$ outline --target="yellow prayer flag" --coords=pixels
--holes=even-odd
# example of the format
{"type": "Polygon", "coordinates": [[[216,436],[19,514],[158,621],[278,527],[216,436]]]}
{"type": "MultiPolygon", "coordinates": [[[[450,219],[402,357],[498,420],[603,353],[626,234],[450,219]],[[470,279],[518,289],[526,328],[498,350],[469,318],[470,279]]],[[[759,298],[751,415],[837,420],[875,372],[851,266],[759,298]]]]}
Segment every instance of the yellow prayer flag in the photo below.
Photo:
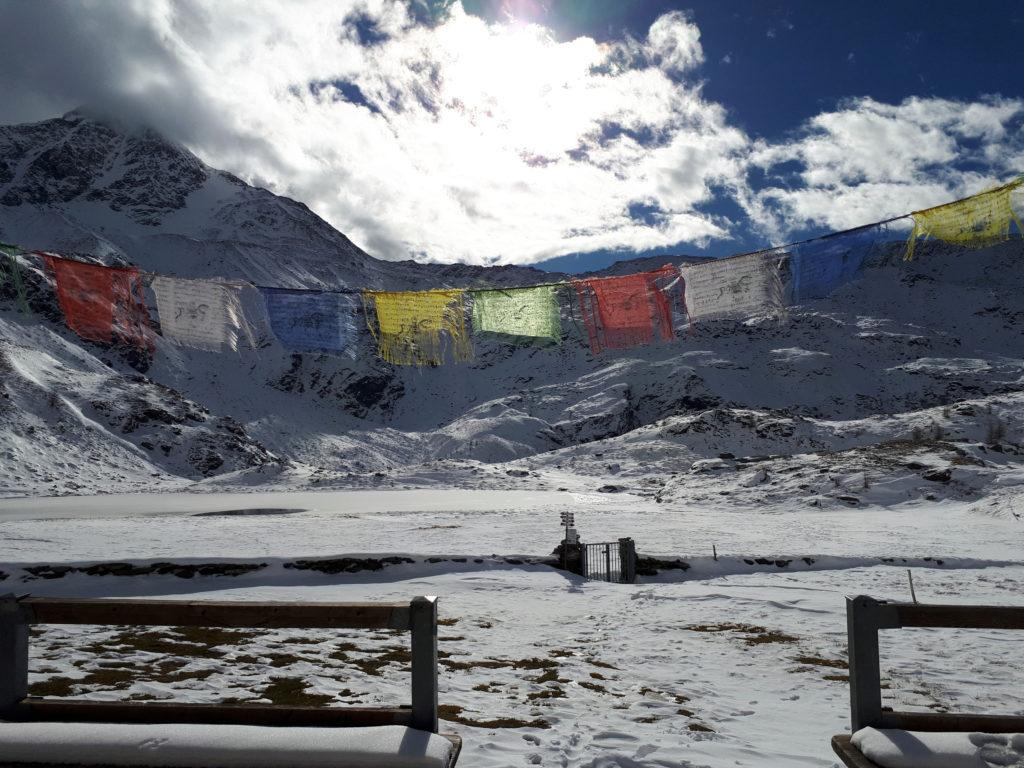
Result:
{"type": "Polygon", "coordinates": [[[463,290],[432,290],[428,291],[403,292],[363,291],[363,298],[368,327],[377,340],[379,355],[390,363],[401,365],[439,365],[444,362],[446,334],[455,361],[466,361],[472,358],[472,351],[465,325],[463,290]],[[373,302],[376,319],[376,330],[370,319],[369,300],[373,302]]]}
{"type": "Polygon", "coordinates": [[[1012,191],[1024,183],[1024,176],[1014,181],[963,200],[912,213],[914,225],[908,244],[905,259],[909,260],[913,258],[917,237],[929,237],[970,248],[983,248],[1009,239],[1010,222],[1016,222],[1018,229],[1023,232],[1020,221],[1012,210],[1010,196],[1012,191]]]}

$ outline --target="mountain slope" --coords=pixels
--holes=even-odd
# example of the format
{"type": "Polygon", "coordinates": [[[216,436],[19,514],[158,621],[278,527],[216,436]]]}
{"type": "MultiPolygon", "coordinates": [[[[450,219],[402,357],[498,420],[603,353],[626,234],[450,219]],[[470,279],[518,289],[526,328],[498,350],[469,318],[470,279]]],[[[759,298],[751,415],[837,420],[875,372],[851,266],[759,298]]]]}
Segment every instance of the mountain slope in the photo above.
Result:
{"type": "MultiPolygon", "coordinates": [[[[285,287],[414,287],[426,280],[471,282],[483,273],[480,267],[384,262],[371,257],[301,203],[249,185],[230,174],[210,168],[189,151],[146,128],[118,126],[78,110],[56,119],[28,125],[0,126],[0,238],[26,247],[85,254],[137,264],[147,270],[197,277],[232,277],[285,287]]],[[[509,267],[486,272],[490,281],[538,281],[543,274],[531,269],[509,267]]]]}
{"type": "MultiPolygon", "coordinates": [[[[65,328],[47,279],[26,259],[33,316],[17,314],[9,285],[0,288],[0,493],[57,493],[267,484],[305,486],[464,484],[469,486],[630,489],[669,500],[722,491],[753,504],[777,494],[806,498],[808,503],[850,503],[851,497],[889,501],[910,495],[984,493],[1018,483],[1024,387],[1024,251],[1020,240],[970,254],[933,244],[909,265],[899,259],[900,243],[829,299],[792,308],[784,323],[772,318],[708,322],[668,343],[594,357],[589,351],[567,293],[562,302],[567,342],[551,347],[476,337],[474,362],[420,370],[390,366],[375,357],[373,339],[364,330],[356,359],[292,353],[280,347],[260,321],[258,295],[246,295],[259,345],[235,354],[213,354],[175,347],[159,338],[153,360],[80,340],[65,328]],[[922,473],[956,467],[950,482],[924,480],[922,473]]],[[[438,286],[538,281],[535,270],[388,263],[375,260],[298,203],[249,187],[146,131],[124,132],[74,113],[56,121],[0,129],[0,240],[136,263],[148,269],[187,275],[241,277],[278,285],[438,286]]]]}

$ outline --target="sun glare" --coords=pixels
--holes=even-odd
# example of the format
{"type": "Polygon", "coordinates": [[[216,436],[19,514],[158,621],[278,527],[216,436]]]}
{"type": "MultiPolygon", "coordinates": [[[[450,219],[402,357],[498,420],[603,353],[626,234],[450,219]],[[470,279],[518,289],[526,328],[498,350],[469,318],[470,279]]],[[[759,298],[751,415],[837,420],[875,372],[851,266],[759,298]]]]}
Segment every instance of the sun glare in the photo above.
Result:
{"type": "Polygon", "coordinates": [[[485,33],[480,29],[485,23],[476,18],[464,16],[449,23],[441,33],[446,62],[441,96],[446,105],[456,104],[480,132],[500,134],[503,142],[522,151],[540,154],[564,152],[575,145],[581,131],[586,130],[589,110],[580,109],[586,93],[580,86],[589,70],[601,60],[600,47],[589,38],[560,44],[552,39],[548,30],[538,25],[524,22],[489,26],[485,33]]]}

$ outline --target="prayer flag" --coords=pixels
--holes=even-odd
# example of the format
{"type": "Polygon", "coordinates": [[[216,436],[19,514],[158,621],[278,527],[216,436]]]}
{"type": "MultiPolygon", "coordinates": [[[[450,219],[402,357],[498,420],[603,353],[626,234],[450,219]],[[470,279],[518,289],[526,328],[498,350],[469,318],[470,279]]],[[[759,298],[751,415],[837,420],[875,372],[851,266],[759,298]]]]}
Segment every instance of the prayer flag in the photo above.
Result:
{"type": "Polygon", "coordinates": [[[473,326],[476,333],[487,332],[501,334],[549,339],[556,342],[561,341],[561,323],[556,286],[538,286],[525,288],[495,289],[471,291],[473,299],[473,326]]]}
{"type": "Polygon", "coordinates": [[[733,316],[749,316],[767,311],[781,311],[784,305],[782,283],[779,271],[780,253],[769,251],[722,259],[713,259],[697,264],[685,264],[680,269],[685,285],[686,308],[690,321],[733,316]]]}
{"type": "Polygon", "coordinates": [[[675,266],[665,265],[660,270],[618,277],[594,278],[571,281],[577,292],[580,309],[586,325],[592,353],[597,354],[604,349],[623,349],[652,342],[656,331],[664,341],[674,337],[672,313],[667,291],[678,279],[679,273],[675,266]]]}
{"type": "Polygon", "coordinates": [[[159,276],[152,281],[151,287],[154,292],[163,336],[174,344],[215,352],[227,349],[236,350],[243,332],[253,346],[251,333],[243,312],[238,287],[220,283],[159,276]]]}
{"type": "Polygon", "coordinates": [[[790,297],[792,303],[827,297],[842,285],[853,280],[866,261],[877,253],[886,241],[883,236],[887,230],[881,225],[870,225],[835,235],[831,235],[789,247],[791,284],[790,297]]]}
{"type": "Polygon", "coordinates": [[[376,331],[370,320],[370,314],[367,307],[366,315],[368,327],[377,340],[379,355],[388,362],[401,365],[438,365],[443,364],[447,337],[455,361],[466,361],[472,358],[472,352],[465,326],[464,292],[460,290],[431,290],[433,291],[400,292],[363,291],[364,308],[372,298],[376,317],[376,331]]]}
{"type": "Polygon", "coordinates": [[[17,259],[17,254],[22,250],[17,246],[0,243],[0,287],[9,280],[14,288],[18,309],[26,314],[30,312],[20,266],[17,259]]]}
{"type": "Polygon", "coordinates": [[[317,352],[351,352],[356,337],[355,314],[355,296],[339,293],[271,288],[259,288],[264,299],[271,328],[282,345],[291,350],[317,352]]]}
{"type": "Polygon", "coordinates": [[[74,261],[48,254],[42,254],[48,273],[54,276],[59,303],[69,328],[82,338],[105,344],[121,341],[143,349],[152,349],[149,317],[142,294],[141,273],[135,268],[111,267],[74,261]]]}
{"type": "Polygon", "coordinates": [[[1018,231],[1024,234],[1024,229],[1012,209],[1010,196],[1013,190],[1024,184],[1024,176],[1014,181],[963,200],[912,213],[914,226],[908,241],[905,258],[910,261],[913,257],[918,236],[930,237],[969,248],[984,248],[1009,239],[1010,223],[1016,222],[1018,231]]]}

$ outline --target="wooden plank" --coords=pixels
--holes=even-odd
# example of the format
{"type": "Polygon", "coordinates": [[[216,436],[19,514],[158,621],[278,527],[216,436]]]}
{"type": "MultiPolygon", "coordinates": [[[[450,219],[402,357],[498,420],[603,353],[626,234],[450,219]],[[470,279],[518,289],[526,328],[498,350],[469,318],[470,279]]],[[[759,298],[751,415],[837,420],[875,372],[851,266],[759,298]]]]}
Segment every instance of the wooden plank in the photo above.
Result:
{"type": "Polygon", "coordinates": [[[857,747],[852,744],[851,735],[841,734],[832,737],[831,742],[833,750],[841,759],[848,768],[881,768],[876,763],[867,758],[857,747]]]}
{"type": "Polygon", "coordinates": [[[437,597],[421,597],[414,598],[411,602],[411,682],[413,725],[417,729],[437,733],[438,729],[437,597]]]}
{"type": "Polygon", "coordinates": [[[0,596],[0,717],[8,716],[27,694],[28,680],[28,659],[29,627],[20,610],[18,602],[13,594],[0,596]]]}
{"type": "Polygon", "coordinates": [[[1024,607],[1010,606],[944,605],[905,604],[895,604],[901,626],[908,627],[963,628],[992,629],[1024,629],[1024,607]]]}
{"type": "Polygon", "coordinates": [[[880,720],[882,709],[881,701],[878,626],[876,611],[877,603],[871,597],[860,596],[846,599],[848,640],[848,656],[852,728],[854,732],[866,726],[876,725],[880,720]]]}
{"type": "Polygon", "coordinates": [[[297,707],[257,704],[203,704],[168,702],[109,702],[28,698],[21,702],[16,713],[17,719],[39,721],[154,723],[197,723],[275,726],[350,727],[393,725],[412,726],[412,711],[407,707],[380,708],[358,707],[331,708],[321,707],[297,707]]]}
{"type": "Polygon", "coordinates": [[[409,626],[410,606],[404,603],[321,603],[189,601],[104,599],[25,598],[19,602],[29,623],[44,624],[78,624],[168,626],[195,626],[245,628],[352,628],[408,630],[409,626]]]}
{"type": "Polygon", "coordinates": [[[882,712],[881,723],[878,727],[918,731],[945,732],[1019,733],[1024,731],[1024,716],[984,715],[949,713],[924,713],[891,711],[887,710],[882,712]]]}

